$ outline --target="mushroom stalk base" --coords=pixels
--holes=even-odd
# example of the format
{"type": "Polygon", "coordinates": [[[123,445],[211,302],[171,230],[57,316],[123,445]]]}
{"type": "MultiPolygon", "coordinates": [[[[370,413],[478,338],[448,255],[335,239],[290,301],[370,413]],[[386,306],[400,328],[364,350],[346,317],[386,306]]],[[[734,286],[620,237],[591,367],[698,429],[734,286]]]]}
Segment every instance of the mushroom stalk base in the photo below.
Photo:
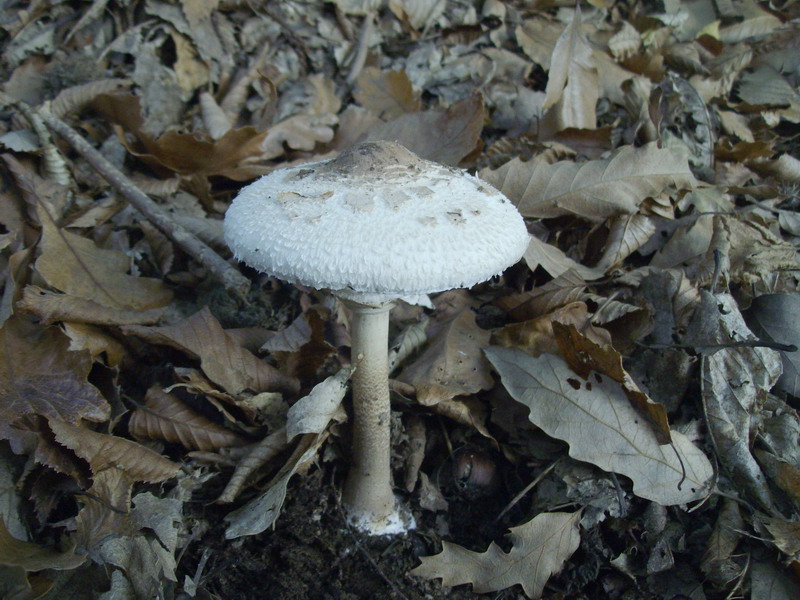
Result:
{"type": "Polygon", "coordinates": [[[359,529],[373,535],[400,533],[412,527],[413,518],[400,512],[392,489],[390,461],[391,453],[390,418],[391,418],[387,362],[389,313],[392,303],[370,306],[344,301],[352,312],[351,329],[352,347],[352,360],[356,368],[353,377],[353,440],[351,464],[343,492],[343,505],[351,523],[359,529]]]}

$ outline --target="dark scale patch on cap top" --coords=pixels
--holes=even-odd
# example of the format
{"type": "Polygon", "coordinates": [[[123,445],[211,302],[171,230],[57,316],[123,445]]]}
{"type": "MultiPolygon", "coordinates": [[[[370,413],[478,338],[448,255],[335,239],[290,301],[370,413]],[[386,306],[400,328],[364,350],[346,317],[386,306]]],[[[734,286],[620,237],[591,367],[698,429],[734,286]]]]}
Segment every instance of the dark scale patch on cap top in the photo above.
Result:
{"type": "Polygon", "coordinates": [[[413,154],[399,143],[385,141],[376,141],[374,142],[363,142],[339,154],[336,158],[321,165],[318,169],[319,175],[346,175],[352,177],[359,177],[379,171],[389,167],[405,167],[412,169],[419,170],[424,161],[413,154]]]}

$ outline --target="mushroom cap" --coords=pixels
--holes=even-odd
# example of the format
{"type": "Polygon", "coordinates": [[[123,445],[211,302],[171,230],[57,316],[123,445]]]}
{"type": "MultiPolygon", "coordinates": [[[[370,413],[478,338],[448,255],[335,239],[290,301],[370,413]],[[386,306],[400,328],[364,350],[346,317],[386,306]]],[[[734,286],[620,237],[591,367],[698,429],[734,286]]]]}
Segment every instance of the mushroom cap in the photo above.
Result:
{"type": "Polygon", "coordinates": [[[472,285],[490,278],[521,258],[530,240],[522,216],[505,196],[488,184],[463,171],[422,159],[395,142],[363,142],[329,160],[278,169],[242,189],[226,212],[224,224],[225,239],[237,258],[254,268],[279,278],[319,289],[328,288],[341,297],[365,304],[374,304],[472,285]]]}

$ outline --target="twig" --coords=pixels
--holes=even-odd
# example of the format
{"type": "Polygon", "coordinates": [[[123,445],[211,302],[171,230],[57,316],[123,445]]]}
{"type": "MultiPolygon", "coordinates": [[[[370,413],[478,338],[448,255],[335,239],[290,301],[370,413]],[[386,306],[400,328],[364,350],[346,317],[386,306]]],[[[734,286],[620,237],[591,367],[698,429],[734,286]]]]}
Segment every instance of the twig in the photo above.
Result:
{"type": "Polygon", "coordinates": [[[168,213],[143,192],[79,134],[63,121],[51,113],[45,104],[36,112],[50,129],[60,135],[82,156],[124,197],[154,225],[184,251],[206,268],[225,288],[234,292],[243,297],[249,289],[250,281],[208,246],[171,218],[168,213]]]}
{"type": "Polygon", "coordinates": [[[637,342],[637,345],[651,349],[706,349],[717,350],[727,348],[732,348],[747,347],[752,348],[763,347],[786,352],[796,352],[799,348],[793,344],[786,344],[758,339],[760,340],[745,340],[733,342],[714,344],[696,343],[698,344],[646,344],[637,342]]]}
{"type": "Polygon", "coordinates": [[[346,78],[347,85],[353,85],[360,74],[365,64],[369,48],[369,42],[374,26],[374,13],[368,12],[364,17],[361,29],[359,33],[356,50],[349,72],[346,78]]]}
{"type": "Polygon", "coordinates": [[[517,494],[497,516],[493,522],[497,522],[512,508],[534,487],[555,468],[556,465],[560,462],[561,458],[559,458],[552,463],[530,483],[517,494]]]}

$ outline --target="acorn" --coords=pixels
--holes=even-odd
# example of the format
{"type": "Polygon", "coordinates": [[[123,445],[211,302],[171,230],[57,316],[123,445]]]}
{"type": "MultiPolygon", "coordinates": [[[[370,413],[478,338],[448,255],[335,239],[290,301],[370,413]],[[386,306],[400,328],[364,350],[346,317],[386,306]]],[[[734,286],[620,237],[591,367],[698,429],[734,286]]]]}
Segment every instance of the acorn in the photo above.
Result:
{"type": "Polygon", "coordinates": [[[492,493],[496,487],[498,482],[497,465],[489,455],[483,452],[472,450],[462,450],[457,453],[453,461],[453,477],[457,487],[468,494],[485,495],[492,493]]]}

